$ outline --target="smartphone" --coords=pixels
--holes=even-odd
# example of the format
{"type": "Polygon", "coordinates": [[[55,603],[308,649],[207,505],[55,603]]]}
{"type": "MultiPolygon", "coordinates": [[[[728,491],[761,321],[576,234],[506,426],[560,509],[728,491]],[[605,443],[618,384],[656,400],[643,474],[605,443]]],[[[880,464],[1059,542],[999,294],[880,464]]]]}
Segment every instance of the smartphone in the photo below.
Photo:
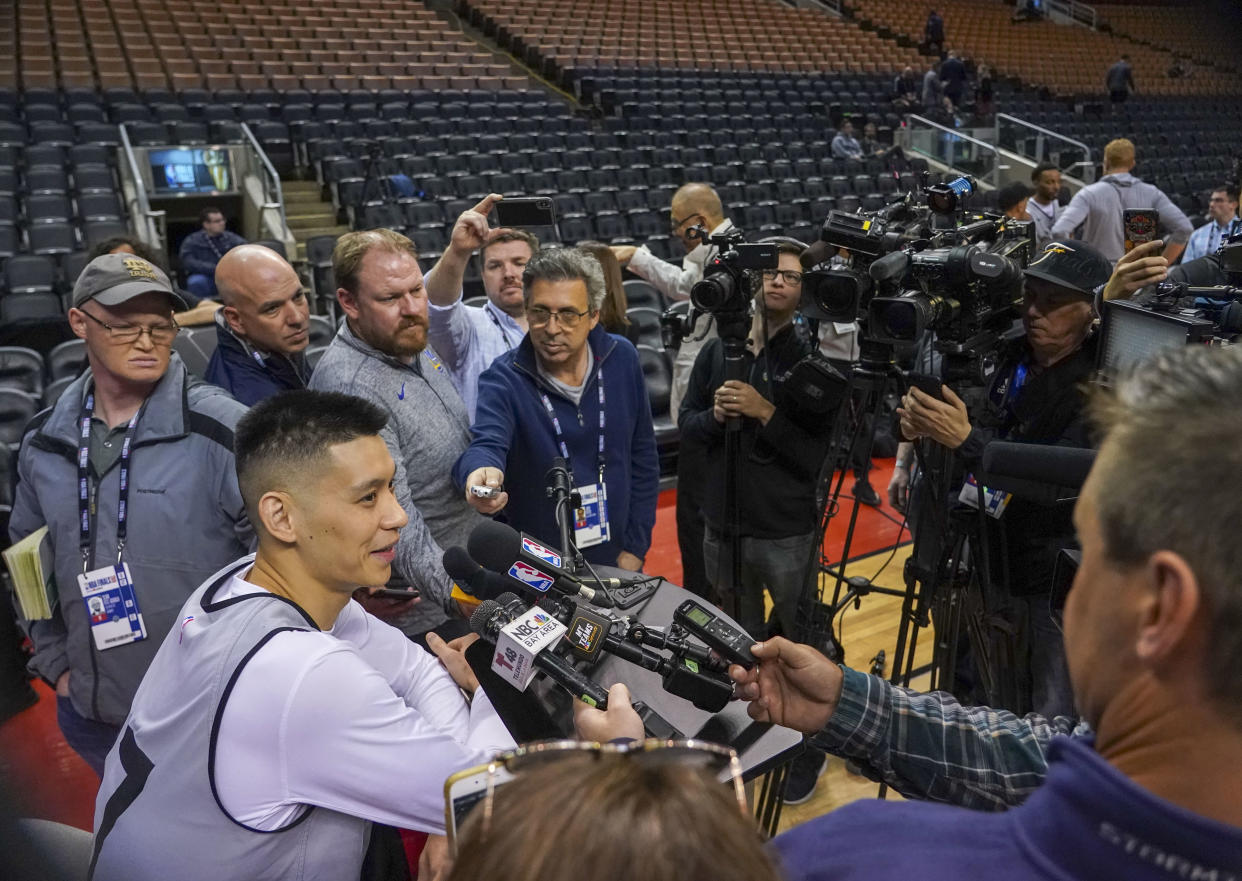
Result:
{"type": "Polygon", "coordinates": [[[1155,240],[1158,236],[1159,212],[1154,209],[1123,209],[1124,246],[1126,253],[1141,244],[1155,240]]]}
{"type": "MultiPolygon", "coordinates": [[[[456,772],[446,780],[444,788],[447,837],[455,848],[459,829],[471,811],[485,799],[488,787],[488,766],[482,765],[456,772]]],[[[512,776],[504,767],[497,767],[492,776],[494,790],[512,780],[512,776]]]]}
{"type": "Polygon", "coordinates": [[[553,200],[548,197],[519,197],[517,198],[507,198],[495,204],[494,208],[498,226],[512,228],[551,227],[556,225],[555,208],[553,200]]]}
{"type": "Polygon", "coordinates": [[[944,400],[942,393],[942,380],[935,376],[911,371],[906,375],[909,387],[917,388],[925,394],[937,400],[944,400]]]}
{"type": "Polygon", "coordinates": [[[410,600],[420,597],[420,591],[416,588],[401,589],[393,588],[382,588],[372,594],[374,596],[392,599],[410,600]]]}

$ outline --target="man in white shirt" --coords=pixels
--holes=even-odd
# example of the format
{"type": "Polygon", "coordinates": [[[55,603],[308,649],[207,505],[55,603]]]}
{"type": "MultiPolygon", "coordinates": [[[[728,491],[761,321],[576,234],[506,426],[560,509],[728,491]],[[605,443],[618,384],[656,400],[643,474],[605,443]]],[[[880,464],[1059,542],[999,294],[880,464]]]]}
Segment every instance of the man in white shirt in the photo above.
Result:
{"type": "Polygon", "coordinates": [[[428,343],[443,361],[474,423],[480,374],[499,356],[515,349],[527,332],[522,276],[527,262],[539,251],[539,239],[529,231],[507,228],[489,229],[487,216],[501,196],[493,193],[460,215],[452,230],[448,247],[424,280],[429,302],[428,343]],[[468,262],[476,249],[487,303],[479,309],[462,303],[463,280],[468,262]]]}
{"type": "MultiPolygon", "coordinates": [[[[710,236],[718,236],[736,230],[731,221],[725,218],[721,198],[710,185],[700,183],[686,183],[673,194],[670,207],[670,230],[688,252],[680,268],[658,258],[645,247],[614,246],[613,250],[620,264],[652,284],[671,300],[688,300],[691,288],[704,277],[704,267],[719,253],[716,247],[699,241],[693,231],[700,228],[708,230],[710,236]]],[[[682,439],[678,457],[677,526],[683,569],[683,587],[706,597],[712,591],[703,560],[704,519],[700,509],[703,481],[703,449],[682,439]]],[[[705,314],[700,316],[674,357],[670,409],[674,415],[679,412],[697,355],[707,342],[717,337],[713,316],[705,314]]]]}
{"type": "Polygon", "coordinates": [[[1211,194],[1208,212],[1210,221],[1196,229],[1191,235],[1186,248],[1182,255],[1182,262],[1186,263],[1198,258],[1214,254],[1227,237],[1236,232],[1242,231],[1242,226],[1237,219],[1238,200],[1237,195],[1227,186],[1223,185],[1214,188],[1211,194]]]}
{"type": "Polygon", "coordinates": [[[1051,240],[1051,231],[1061,211],[1059,196],[1062,183],[1060,169],[1050,161],[1038,164],[1032,171],[1031,180],[1034,190],[1026,206],[1027,214],[1035,226],[1036,240],[1036,253],[1042,252],[1043,247],[1051,240]]]}
{"type": "Polygon", "coordinates": [[[358,878],[371,821],[440,834],[444,823],[442,786],[446,777],[514,744],[459,651],[430,634],[427,640],[440,661],[351,600],[355,588],[386,583],[406,515],[394,492],[395,463],[379,433],[388,419],[382,409],[359,398],[331,392],[295,391],[272,397],[253,408],[238,425],[236,440],[238,483],[259,539],[257,555],[238,560],[208,580],[186,603],[139,688],[118,743],[110,753],[97,802],[93,879],[323,879],[358,878]]]}

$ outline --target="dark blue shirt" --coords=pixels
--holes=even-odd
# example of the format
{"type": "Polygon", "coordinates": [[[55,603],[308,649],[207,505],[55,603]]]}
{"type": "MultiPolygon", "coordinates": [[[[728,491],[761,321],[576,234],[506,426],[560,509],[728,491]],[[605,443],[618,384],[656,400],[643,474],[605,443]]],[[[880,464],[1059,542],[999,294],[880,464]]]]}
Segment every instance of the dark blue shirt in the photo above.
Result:
{"type": "Polygon", "coordinates": [[[261,354],[234,334],[217,314],[216,322],[217,345],[206,370],[205,380],[227,390],[241,403],[252,406],[279,392],[305,388],[311,372],[302,353],[291,358],[280,354],[261,354]]]}

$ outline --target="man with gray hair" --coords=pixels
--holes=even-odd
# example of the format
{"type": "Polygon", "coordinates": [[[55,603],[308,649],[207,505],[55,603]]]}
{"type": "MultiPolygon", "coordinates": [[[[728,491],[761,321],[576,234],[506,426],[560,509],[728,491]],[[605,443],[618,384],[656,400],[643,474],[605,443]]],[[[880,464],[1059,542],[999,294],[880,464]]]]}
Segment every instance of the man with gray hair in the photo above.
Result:
{"type": "Polygon", "coordinates": [[[479,379],[477,414],[469,447],[456,463],[452,476],[473,508],[488,516],[504,510],[511,526],[555,545],[559,535],[553,503],[545,494],[545,474],[556,457],[563,457],[582,501],[574,516],[574,541],[589,562],[639,570],[648,549],[655,520],[659,475],[658,458],[646,387],[636,349],[624,338],[607,333],[599,323],[599,312],[606,290],[599,261],[578,248],[540,252],[527,263],[522,280],[529,332],[514,350],[498,357],[479,379]],[[482,486],[496,491],[492,497],[479,497],[471,489],[482,486]]]}

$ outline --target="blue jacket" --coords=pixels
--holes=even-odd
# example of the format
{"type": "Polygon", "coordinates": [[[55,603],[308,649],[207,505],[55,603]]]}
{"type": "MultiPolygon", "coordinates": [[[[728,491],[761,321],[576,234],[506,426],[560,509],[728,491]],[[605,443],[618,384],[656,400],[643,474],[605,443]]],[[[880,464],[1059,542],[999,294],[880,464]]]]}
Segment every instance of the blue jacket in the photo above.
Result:
{"type": "Polygon", "coordinates": [[[576,485],[596,481],[599,413],[597,380],[602,370],[605,378],[605,470],[611,541],[583,550],[584,557],[592,563],[613,565],[622,550],[644,559],[651,542],[658,494],[659,465],[650,407],[641,366],[635,346],[597,326],[587,338],[595,360],[578,407],[538,376],[533,346],[527,335],[514,350],[498,357],[479,379],[477,411],[470,445],[454,465],[453,480],[463,488],[468,475],[481,466],[503,469],[509,501],[503,513],[512,526],[555,546],[560,542],[552,503],[545,495],[545,473],[559,453],[553,427],[539,395],[545,391],[565,434],[576,485]]]}
{"type": "Polygon", "coordinates": [[[798,826],[774,839],[771,845],[788,881],[905,881],[948,881],[965,877],[1002,878],[1006,881],[1063,881],[1109,879],[1144,881],[1196,878],[1237,878],[1242,862],[1242,830],[1199,816],[1142,788],[1113,767],[1082,738],[1054,737],[1048,748],[1048,780],[1022,804],[1002,813],[985,813],[947,805],[912,802],[858,801],[798,826]]]}
{"type": "Polygon", "coordinates": [[[224,253],[239,245],[247,243],[245,238],[227,230],[215,237],[209,237],[205,230],[200,229],[184,237],[180,246],[178,255],[181,266],[187,274],[198,274],[214,276],[215,267],[224,253]]]}
{"type": "Polygon", "coordinates": [[[244,405],[252,406],[282,391],[306,388],[311,373],[303,354],[298,354],[292,358],[278,354],[265,355],[258,352],[231,331],[218,311],[216,317],[217,345],[206,370],[205,380],[225,389],[244,405]]]}

